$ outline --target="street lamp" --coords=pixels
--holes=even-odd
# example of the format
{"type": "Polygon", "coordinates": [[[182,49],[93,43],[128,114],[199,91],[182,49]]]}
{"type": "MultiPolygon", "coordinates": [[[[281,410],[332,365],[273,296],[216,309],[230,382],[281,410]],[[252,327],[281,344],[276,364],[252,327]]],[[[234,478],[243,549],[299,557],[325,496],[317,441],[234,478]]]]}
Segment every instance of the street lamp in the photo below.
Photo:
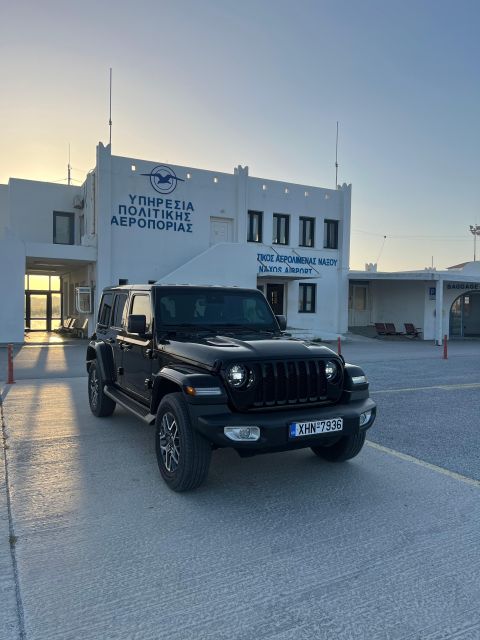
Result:
{"type": "Polygon", "coordinates": [[[474,261],[476,261],[476,239],[480,234],[480,227],[479,223],[474,225],[470,225],[469,227],[470,231],[474,237],[474,261]]]}

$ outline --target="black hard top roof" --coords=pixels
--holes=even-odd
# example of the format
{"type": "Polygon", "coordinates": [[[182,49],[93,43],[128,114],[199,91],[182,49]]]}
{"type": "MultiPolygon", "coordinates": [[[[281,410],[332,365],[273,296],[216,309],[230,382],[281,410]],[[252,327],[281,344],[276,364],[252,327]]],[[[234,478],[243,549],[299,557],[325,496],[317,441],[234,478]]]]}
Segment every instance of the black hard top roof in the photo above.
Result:
{"type": "Polygon", "coordinates": [[[104,288],[103,291],[129,291],[133,290],[138,291],[149,291],[155,288],[168,288],[201,289],[215,289],[226,290],[247,291],[258,291],[254,288],[238,287],[237,286],[211,285],[183,284],[171,284],[154,283],[150,284],[143,284],[113,285],[104,288]]]}

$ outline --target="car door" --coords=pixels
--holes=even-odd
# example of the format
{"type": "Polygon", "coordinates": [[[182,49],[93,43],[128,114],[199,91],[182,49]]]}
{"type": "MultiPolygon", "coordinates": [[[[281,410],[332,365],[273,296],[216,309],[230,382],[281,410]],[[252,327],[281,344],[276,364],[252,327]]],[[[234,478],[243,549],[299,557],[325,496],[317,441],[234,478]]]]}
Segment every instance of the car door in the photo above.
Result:
{"type": "Polygon", "coordinates": [[[112,347],[115,342],[115,333],[111,327],[111,317],[114,295],[114,291],[107,291],[103,293],[99,309],[96,330],[97,339],[103,341],[112,347]]]}
{"type": "Polygon", "coordinates": [[[124,316],[128,295],[126,291],[116,292],[113,304],[110,334],[107,340],[111,345],[114,364],[114,368],[116,379],[118,384],[122,385],[123,371],[123,361],[122,337],[125,333],[126,320],[124,316]]]}
{"type": "Polygon", "coordinates": [[[133,293],[130,301],[125,323],[128,321],[128,315],[146,315],[146,334],[142,336],[138,334],[125,332],[118,339],[122,353],[122,365],[123,373],[121,385],[130,393],[140,400],[149,402],[151,397],[151,390],[149,386],[152,370],[152,313],[150,291],[133,293]]]}

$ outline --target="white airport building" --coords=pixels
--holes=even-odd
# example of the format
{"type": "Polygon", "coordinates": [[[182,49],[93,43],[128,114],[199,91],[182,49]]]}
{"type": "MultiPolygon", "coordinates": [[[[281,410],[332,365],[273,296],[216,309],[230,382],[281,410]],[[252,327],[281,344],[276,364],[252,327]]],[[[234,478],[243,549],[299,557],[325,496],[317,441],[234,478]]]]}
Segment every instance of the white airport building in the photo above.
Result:
{"type": "Polygon", "coordinates": [[[446,270],[426,269],[418,271],[394,272],[377,272],[373,265],[366,265],[366,271],[350,271],[349,276],[350,283],[349,294],[349,318],[348,323],[350,328],[372,326],[376,323],[393,323],[399,332],[405,332],[405,323],[412,324],[421,330],[421,337],[426,340],[434,340],[437,344],[441,344],[445,335],[450,338],[467,338],[480,337],[480,262],[475,261],[457,265],[446,270]]]}
{"type": "Polygon", "coordinates": [[[96,167],[87,175],[83,186],[71,186],[11,178],[7,185],[0,185],[0,293],[4,302],[0,309],[0,342],[23,343],[25,331],[51,331],[68,317],[75,316],[92,331],[94,324],[94,314],[103,287],[127,281],[132,284],[149,282],[230,285],[257,287],[264,292],[275,313],[286,315],[289,329],[293,334],[316,338],[331,338],[346,332],[348,321],[348,279],[351,203],[351,186],[346,184],[334,190],[250,177],[247,168],[239,167],[229,174],[111,155],[111,148],[100,143],[97,148],[96,167]]]}
{"type": "Polygon", "coordinates": [[[110,146],[98,145],[95,167],[86,177],[81,187],[11,178],[0,190],[0,343],[23,343],[26,331],[52,331],[72,316],[88,335],[92,332],[101,291],[106,286],[127,281],[132,284],[149,282],[230,285],[260,288],[276,313],[286,315],[288,330],[294,335],[326,340],[378,322],[393,322],[400,333],[408,322],[421,329],[421,338],[441,344],[444,335],[458,338],[480,336],[480,263],[468,263],[443,271],[432,269],[411,272],[381,273],[369,264],[365,271],[349,271],[351,186],[345,184],[334,190],[248,176],[248,168],[239,166],[230,174],[112,155],[110,146]]]}

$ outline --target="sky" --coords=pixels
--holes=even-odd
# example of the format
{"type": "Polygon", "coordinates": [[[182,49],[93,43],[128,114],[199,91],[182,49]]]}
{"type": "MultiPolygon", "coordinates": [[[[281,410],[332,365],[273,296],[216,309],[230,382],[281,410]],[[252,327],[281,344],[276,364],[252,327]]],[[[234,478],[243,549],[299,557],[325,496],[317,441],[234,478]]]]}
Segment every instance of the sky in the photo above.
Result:
{"type": "Polygon", "coordinates": [[[363,269],[366,263],[377,263],[379,270],[439,269],[473,259],[474,243],[469,226],[480,222],[480,37],[480,2],[476,0],[294,0],[138,0],[134,2],[97,0],[78,3],[0,0],[0,184],[11,177],[66,182],[69,151],[74,184],[80,184],[94,164],[97,142],[109,142],[109,68],[113,69],[112,154],[232,173],[236,165],[249,165],[249,175],[334,189],[336,125],[339,121],[338,181],[352,184],[351,268],[363,269]]]}

